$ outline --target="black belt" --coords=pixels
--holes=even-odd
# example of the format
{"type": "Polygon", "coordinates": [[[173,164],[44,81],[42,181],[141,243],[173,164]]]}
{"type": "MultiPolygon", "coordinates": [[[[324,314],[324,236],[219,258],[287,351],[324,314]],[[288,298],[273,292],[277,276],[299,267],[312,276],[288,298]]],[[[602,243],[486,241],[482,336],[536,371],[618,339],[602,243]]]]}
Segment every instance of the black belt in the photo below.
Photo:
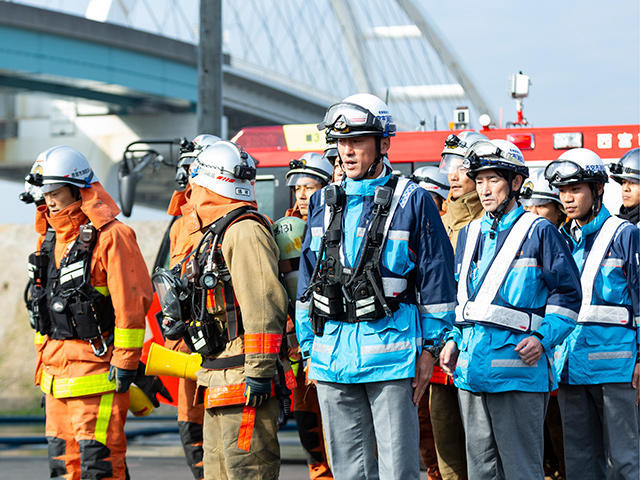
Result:
{"type": "Polygon", "coordinates": [[[202,368],[212,370],[225,370],[225,369],[243,366],[245,362],[245,357],[244,353],[239,355],[219,358],[203,358],[202,364],[202,368]]]}

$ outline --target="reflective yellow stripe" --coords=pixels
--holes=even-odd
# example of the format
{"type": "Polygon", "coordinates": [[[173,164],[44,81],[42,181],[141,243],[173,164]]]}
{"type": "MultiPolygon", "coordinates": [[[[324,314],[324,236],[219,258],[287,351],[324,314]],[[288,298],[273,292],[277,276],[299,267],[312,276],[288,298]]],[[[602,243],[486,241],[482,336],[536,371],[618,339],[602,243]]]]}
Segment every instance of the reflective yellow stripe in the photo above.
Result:
{"type": "Polygon", "coordinates": [[[104,296],[109,296],[109,290],[107,286],[94,286],[95,291],[96,290],[104,296]]]}
{"type": "Polygon", "coordinates": [[[111,393],[102,395],[99,406],[99,410],[96,423],[94,435],[97,441],[105,445],[106,443],[107,432],[111,416],[114,393],[111,393]]]}
{"type": "Polygon", "coordinates": [[[49,394],[50,393],[56,398],[64,398],[73,397],[96,394],[115,390],[115,381],[108,381],[108,372],[102,374],[88,375],[83,377],[67,378],[56,378],[44,371],[43,372],[40,383],[42,392],[49,394]]]}
{"type": "Polygon", "coordinates": [[[145,329],[128,329],[120,328],[116,327],[114,333],[114,346],[117,348],[140,348],[143,346],[145,331],[145,329]]]}
{"type": "Polygon", "coordinates": [[[40,333],[41,332],[36,332],[34,339],[34,344],[39,345],[43,343],[44,343],[46,336],[40,333]]]}

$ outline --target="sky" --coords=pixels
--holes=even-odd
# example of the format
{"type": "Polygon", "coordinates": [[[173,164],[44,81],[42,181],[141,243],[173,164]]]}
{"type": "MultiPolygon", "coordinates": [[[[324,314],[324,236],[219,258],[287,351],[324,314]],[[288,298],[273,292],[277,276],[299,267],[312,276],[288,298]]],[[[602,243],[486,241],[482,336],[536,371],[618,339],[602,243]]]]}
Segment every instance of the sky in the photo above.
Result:
{"type": "Polygon", "coordinates": [[[599,0],[474,1],[470,0],[442,1],[415,0],[441,32],[478,88],[496,112],[502,105],[505,120],[515,120],[515,106],[507,91],[509,75],[520,70],[531,77],[530,97],[524,100],[524,114],[535,126],[615,124],[640,123],[640,0],[617,0],[610,2],[599,0]]]}

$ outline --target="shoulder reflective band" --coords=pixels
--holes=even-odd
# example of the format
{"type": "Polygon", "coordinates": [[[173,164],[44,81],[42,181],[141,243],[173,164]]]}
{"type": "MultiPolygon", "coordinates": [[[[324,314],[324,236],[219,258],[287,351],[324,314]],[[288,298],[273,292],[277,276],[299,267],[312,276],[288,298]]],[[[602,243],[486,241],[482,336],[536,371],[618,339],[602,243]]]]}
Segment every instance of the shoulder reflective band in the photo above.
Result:
{"type": "Polygon", "coordinates": [[[44,371],[41,378],[41,390],[47,394],[51,394],[56,398],[65,398],[96,394],[115,390],[115,381],[108,381],[108,372],[100,374],[69,378],[56,378],[44,371]]]}
{"type": "MultiPolygon", "coordinates": [[[[460,305],[464,305],[461,311],[460,320],[480,321],[490,323],[520,331],[528,331],[537,327],[541,321],[539,317],[534,318],[532,323],[529,314],[513,309],[492,304],[501,286],[504,282],[510,267],[531,227],[535,221],[541,219],[536,215],[526,211],[516,222],[509,233],[507,238],[494,259],[474,300],[460,305]]],[[[462,266],[468,273],[469,265],[462,266]]],[[[461,280],[466,283],[466,277],[461,276],[461,280]]],[[[470,265],[472,252],[468,259],[470,265]]]]}
{"type": "Polygon", "coordinates": [[[282,334],[270,334],[262,333],[252,334],[244,333],[244,348],[245,354],[275,354],[279,353],[282,342],[282,334]]]}
{"type": "Polygon", "coordinates": [[[255,407],[245,406],[242,411],[241,421],[236,448],[249,452],[254,427],[255,423],[256,409],[255,407]]]}
{"type": "Polygon", "coordinates": [[[111,416],[114,396],[114,393],[109,393],[101,396],[97,418],[94,433],[94,435],[97,441],[105,445],[107,444],[107,432],[111,416]]]}
{"type": "Polygon", "coordinates": [[[458,305],[456,308],[456,321],[463,322],[462,309],[464,306],[468,299],[467,281],[469,273],[472,257],[476,249],[479,237],[481,225],[481,220],[479,219],[470,222],[468,229],[460,272],[458,280],[458,290],[457,295],[458,305]]]}
{"type": "Polygon", "coordinates": [[[44,343],[46,336],[40,333],[41,332],[36,332],[35,335],[34,340],[34,344],[37,345],[44,343]]]}
{"type": "Polygon", "coordinates": [[[393,217],[398,206],[401,200],[406,188],[410,181],[410,179],[402,177],[398,179],[393,195],[387,218],[384,226],[383,233],[383,244],[386,239],[393,217]]]}
{"type": "Polygon", "coordinates": [[[145,329],[128,329],[115,327],[114,332],[114,347],[119,348],[140,348],[143,346],[145,333],[145,329]]]}
{"type": "Polygon", "coordinates": [[[582,297],[582,302],[577,321],[581,323],[589,323],[593,322],[620,325],[628,325],[630,316],[628,310],[621,306],[591,305],[593,297],[593,290],[595,279],[600,267],[618,229],[626,222],[618,217],[610,216],[604,223],[600,230],[586,259],[581,277],[582,297]]]}

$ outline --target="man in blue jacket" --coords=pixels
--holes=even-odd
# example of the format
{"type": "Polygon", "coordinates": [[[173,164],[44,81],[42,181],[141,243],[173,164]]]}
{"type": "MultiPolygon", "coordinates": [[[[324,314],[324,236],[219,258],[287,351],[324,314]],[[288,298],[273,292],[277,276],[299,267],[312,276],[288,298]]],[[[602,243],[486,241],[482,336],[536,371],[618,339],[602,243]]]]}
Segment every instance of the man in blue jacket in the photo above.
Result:
{"type": "Polygon", "coordinates": [[[429,194],[408,179],[395,177],[383,162],[396,127],[385,103],[371,94],[356,94],[330,107],[320,128],[324,128],[329,138],[337,138],[338,159],[345,173],[344,181],[326,187],[311,198],[306,235],[302,245],[296,311],[296,330],[303,356],[309,359],[309,377],[317,382],[317,388],[332,469],[336,479],[419,479],[418,426],[417,405],[426,388],[445,332],[451,328],[455,296],[452,251],[435,205],[429,194]]]}
{"type": "Polygon", "coordinates": [[[455,371],[454,380],[457,387],[465,432],[469,479],[543,479],[543,424],[549,393],[554,387],[550,363],[554,346],[560,344],[574,327],[580,303],[580,287],[577,270],[565,242],[555,227],[547,220],[525,211],[516,200],[528,171],[522,154],[516,146],[504,140],[475,143],[466,154],[467,175],[474,179],[485,214],[465,227],[459,236],[456,251],[458,286],[455,325],[441,354],[441,364],[446,371],[455,371]]]}
{"type": "Polygon", "coordinates": [[[611,215],[601,202],[607,173],[600,157],[589,149],[579,148],[567,151],[545,169],[545,178],[560,190],[560,198],[570,220],[561,229],[572,249],[574,260],[581,272],[582,300],[576,328],[556,351],[554,365],[559,385],[559,400],[562,418],[567,478],[584,480],[595,479],[637,480],[640,476],[638,421],[638,401],[640,397],[639,328],[639,230],[629,222],[611,215]]]}

